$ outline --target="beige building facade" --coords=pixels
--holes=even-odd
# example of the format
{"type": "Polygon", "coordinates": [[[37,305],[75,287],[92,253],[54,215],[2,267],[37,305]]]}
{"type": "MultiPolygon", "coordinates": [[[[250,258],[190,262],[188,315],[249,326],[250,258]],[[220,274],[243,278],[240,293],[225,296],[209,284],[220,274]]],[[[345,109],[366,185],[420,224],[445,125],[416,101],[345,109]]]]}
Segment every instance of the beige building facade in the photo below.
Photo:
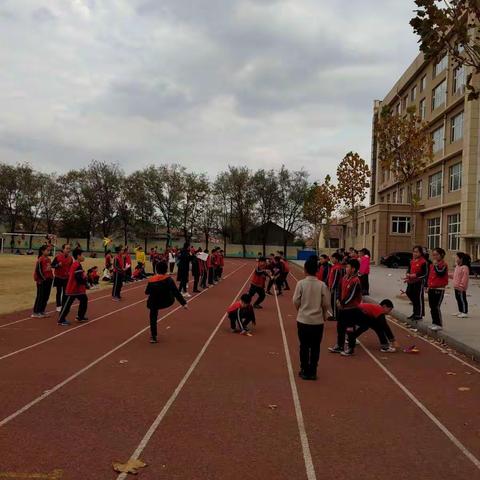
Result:
{"type": "Polygon", "coordinates": [[[359,213],[358,231],[355,237],[352,220],[345,221],[345,235],[343,247],[370,248],[373,261],[379,262],[380,257],[395,251],[409,251],[414,244],[420,244],[430,249],[440,246],[446,250],[449,262],[453,261],[456,252],[460,250],[469,253],[473,259],[480,258],[480,181],[479,100],[468,101],[465,89],[466,76],[470,73],[463,67],[456,67],[447,55],[434,62],[426,62],[421,53],[393,87],[384,100],[374,102],[372,154],[372,182],[370,206],[359,213]],[[434,141],[434,158],[425,173],[415,181],[414,187],[418,198],[418,204],[413,208],[407,202],[407,186],[398,183],[390,172],[382,168],[378,157],[375,130],[376,121],[384,105],[390,107],[393,112],[403,116],[411,105],[428,124],[434,141]]]}

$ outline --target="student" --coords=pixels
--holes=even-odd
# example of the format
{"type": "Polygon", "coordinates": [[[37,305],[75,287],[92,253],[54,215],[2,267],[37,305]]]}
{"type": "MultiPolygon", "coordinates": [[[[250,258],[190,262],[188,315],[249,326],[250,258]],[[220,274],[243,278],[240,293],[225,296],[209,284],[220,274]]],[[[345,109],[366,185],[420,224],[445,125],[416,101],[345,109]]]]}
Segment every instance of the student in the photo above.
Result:
{"type": "Polygon", "coordinates": [[[363,247],[360,251],[360,257],[359,259],[360,263],[359,276],[362,289],[362,296],[369,296],[369,285],[370,263],[371,259],[370,258],[370,251],[363,247]]]}
{"type": "Polygon", "coordinates": [[[170,275],[173,275],[176,261],[175,256],[173,249],[169,249],[168,252],[168,257],[169,271],[170,275]]]}
{"type": "Polygon", "coordinates": [[[322,254],[319,259],[319,268],[317,274],[317,278],[322,281],[327,285],[328,285],[328,279],[330,268],[331,267],[329,258],[326,254],[322,254]]]}
{"type": "Polygon", "coordinates": [[[58,325],[63,326],[67,326],[71,323],[67,320],[67,316],[75,299],[79,300],[79,306],[78,313],[76,318],[78,322],[85,322],[89,319],[84,315],[86,315],[88,304],[88,298],[86,294],[87,282],[87,277],[81,264],[84,260],[83,251],[77,247],[72,251],[74,261],[70,270],[69,277],[65,293],[65,300],[58,319],[58,325]]]}
{"type": "Polygon", "coordinates": [[[277,251],[279,258],[280,256],[280,261],[282,264],[282,268],[283,272],[282,273],[281,284],[284,288],[285,291],[291,290],[290,289],[288,282],[288,276],[290,271],[288,262],[285,257],[283,251],[277,251]]]}
{"type": "Polygon", "coordinates": [[[187,286],[189,281],[189,274],[191,258],[190,251],[190,245],[186,242],[183,247],[180,251],[178,257],[178,265],[177,280],[179,283],[179,289],[182,294],[187,298],[191,297],[187,290],[187,286]]]}
{"type": "Polygon", "coordinates": [[[194,293],[199,293],[200,291],[198,288],[200,279],[201,271],[201,260],[195,255],[200,252],[200,249],[197,253],[194,249],[191,258],[191,262],[192,268],[191,266],[192,275],[194,279],[193,290],[194,293]]]}
{"type": "Polygon", "coordinates": [[[158,314],[159,310],[167,308],[174,304],[175,299],[185,308],[187,308],[187,302],[182,295],[170,275],[167,275],[168,267],[167,262],[161,262],[156,265],[157,269],[156,274],[149,278],[145,292],[148,295],[147,306],[150,312],[149,316],[150,322],[150,330],[151,334],[150,343],[158,343],[157,338],[157,330],[158,314]]]}
{"type": "Polygon", "coordinates": [[[147,278],[147,275],[143,266],[140,262],[135,268],[133,273],[132,276],[133,280],[136,281],[138,281],[147,278]]]}
{"type": "Polygon", "coordinates": [[[223,273],[224,267],[224,250],[220,249],[219,252],[219,263],[217,275],[217,280],[220,281],[222,280],[223,273]]]}
{"type": "Polygon", "coordinates": [[[230,325],[232,333],[239,333],[243,335],[251,336],[248,326],[251,322],[254,326],[256,324],[255,313],[251,303],[252,297],[248,294],[243,294],[239,301],[233,303],[227,310],[228,317],[230,321],[230,325]]]}
{"type": "Polygon", "coordinates": [[[144,268],[146,260],[145,252],[141,246],[138,246],[135,250],[135,258],[138,266],[138,264],[141,264],[144,268]]]}
{"type": "Polygon", "coordinates": [[[128,248],[127,245],[124,249],[124,255],[125,275],[124,280],[129,283],[132,282],[132,262],[130,253],[128,248]]]}
{"type": "Polygon", "coordinates": [[[123,251],[122,247],[118,246],[115,250],[116,255],[113,261],[113,278],[112,299],[115,301],[121,301],[121,292],[124,280],[125,266],[124,260],[123,251]]]}
{"type": "Polygon", "coordinates": [[[331,293],[331,301],[333,318],[337,320],[337,303],[340,296],[341,280],[342,282],[343,272],[342,257],[340,253],[334,253],[331,257],[331,266],[329,270],[328,279],[328,287],[331,293]]]}
{"type": "Polygon", "coordinates": [[[362,302],[362,298],[360,281],[358,275],[358,271],[360,267],[359,261],[355,259],[351,259],[347,262],[345,275],[342,279],[340,297],[337,301],[337,305],[338,309],[337,314],[337,344],[328,350],[332,353],[339,353],[344,356],[350,356],[354,354],[355,344],[356,344],[354,330],[356,325],[362,324],[362,313],[359,307],[362,302]],[[344,350],[345,341],[345,337],[348,332],[348,348],[344,350]]]}
{"type": "Polygon", "coordinates": [[[389,326],[385,316],[390,314],[394,307],[390,299],[384,299],[379,305],[371,303],[362,303],[359,307],[365,317],[355,331],[355,340],[369,329],[373,329],[379,338],[381,352],[386,353],[394,353],[396,350],[396,341],[392,331],[389,326]]]}
{"type": "Polygon", "coordinates": [[[320,346],[323,335],[325,321],[331,314],[331,308],[330,295],[327,287],[324,282],[320,281],[316,278],[318,267],[318,258],[312,255],[305,263],[304,268],[306,277],[298,282],[293,297],[293,302],[298,312],[297,317],[297,328],[300,345],[300,362],[301,368],[298,376],[305,380],[316,380],[318,363],[320,351],[320,346]]]}
{"type": "Polygon", "coordinates": [[[31,318],[43,318],[48,317],[46,309],[50,295],[53,279],[53,273],[49,256],[50,252],[48,245],[43,245],[39,248],[38,257],[35,264],[34,274],[34,278],[36,285],[36,297],[31,318]]]}
{"type": "Polygon", "coordinates": [[[206,260],[202,261],[202,265],[201,284],[201,289],[206,289],[210,287],[207,283],[208,279],[209,259],[209,253],[208,249],[205,249],[204,252],[207,256],[206,260]]]}
{"type": "MultiPolygon", "coordinates": [[[[113,266],[113,261],[112,257],[111,250],[107,250],[105,254],[105,269],[111,274],[113,266]]],[[[78,248],[80,247],[75,247],[78,248]]]]}
{"type": "Polygon", "coordinates": [[[70,269],[73,262],[73,259],[71,255],[71,248],[70,244],[66,244],[62,245],[62,251],[56,255],[52,263],[52,267],[54,270],[54,275],[53,286],[56,287],[56,311],[60,313],[63,303],[63,298],[65,294],[65,289],[68,281],[70,269]]]}
{"type": "Polygon", "coordinates": [[[453,276],[453,285],[459,313],[452,314],[460,318],[468,318],[468,309],[467,292],[469,283],[470,263],[470,257],[466,254],[462,252],[458,252],[456,256],[456,264],[453,276]]]}
{"type": "Polygon", "coordinates": [[[424,257],[423,247],[419,246],[415,246],[413,249],[413,257],[409,265],[405,279],[407,283],[407,288],[406,293],[413,305],[413,314],[408,318],[412,320],[418,321],[422,320],[425,314],[424,295],[424,287],[426,278],[428,274],[428,268],[426,259],[424,257]]]}
{"type": "Polygon", "coordinates": [[[281,257],[278,255],[270,262],[271,275],[266,292],[268,295],[272,295],[271,290],[273,285],[277,286],[276,287],[277,295],[282,295],[282,287],[283,283],[284,275],[283,265],[281,261],[281,257]]]}
{"type": "Polygon", "coordinates": [[[432,324],[429,328],[434,331],[442,330],[442,320],[441,307],[444,297],[446,288],[448,284],[448,266],[444,260],[446,253],[444,249],[440,248],[435,248],[432,252],[432,264],[430,265],[428,279],[428,297],[432,320],[432,324]]]}
{"type": "Polygon", "coordinates": [[[260,257],[257,264],[255,269],[252,275],[249,292],[248,294],[252,300],[255,295],[259,295],[258,296],[252,308],[259,309],[263,308],[261,305],[266,297],[265,288],[266,280],[269,275],[267,268],[266,260],[264,257],[260,257]]]}

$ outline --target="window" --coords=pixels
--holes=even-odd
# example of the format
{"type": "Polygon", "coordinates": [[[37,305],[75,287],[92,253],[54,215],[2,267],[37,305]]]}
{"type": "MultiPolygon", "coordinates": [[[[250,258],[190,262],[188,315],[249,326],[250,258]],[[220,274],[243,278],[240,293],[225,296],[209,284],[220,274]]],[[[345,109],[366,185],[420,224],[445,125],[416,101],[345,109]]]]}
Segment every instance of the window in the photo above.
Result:
{"type": "Polygon", "coordinates": [[[387,194],[387,203],[390,204],[391,202],[391,195],[389,194],[387,194]]]}
{"type": "Polygon", "coordinates": [[[392,203],[396,204],[397,202],[397,193],[395,190],[392,194],[392,203]]]}
{"type": "Polygon", "coordinates": [[[363,221],[360,225],[360,235],[363,235],[364,233],[364,225],[363,221]]]}
{"type": "Polygon", "coordinates": [[[438,128],[434,131],[432,135],[433,139],[433,153],[437,153],[443,150],[444,134],[444,127],[442,124],[442,126],[438,128]]]}
{"type": "Polygon", "coordinates": [[[451,118],[451,141],[452,143],[457,141],[463,138],[463,128],[464,116],[464,112],[461,112],[461,113],[451,118]]]}
{"type": "Polygon", "coordinates": [[[445,104],[446,100],[446,80],[445,80],[439,84],[432,92],[432,110],[434,110],[441,106],[445,104]]]}
{"type": "Polygon", "coordinates": [[[416,198],[417,200],[421,200],[423,196],[423,182],[424,181],[420,180],[416,182],[416,188],[415,192],[416,198]]]}
{"type": "Polygon", "coordinates": [[[411,231],[411,219],[410,217],[402,216],[393,216],[392,219],[392,229],[391,227],[392,234],[409,234],[411,231]]]}
{"type": "Polygon", "coordinates": [[[426,75],[425,75],[421,78],[420,83],[420,92],[423,92],[425,90],[426,86],[426,75]]]}
{"type": "Polygon", "coordinates": [[[427,246],[429,250],[440,247],[440,236],[441,232],[440,221],[440,217],[436,217],[428,220],[427,223],[427,246]]]}
{"type": "Polygon", "coordinates": [[[460,214],[456,214],[447,216],[448,232],[448,250],[455,251],[459,250],[460,244],[460,214]]]}
{"type": "Polygon", "coordinates": [[[448,54],[445,54],[434,66],[434,77],[435,77],[441,73],[447,68],[448,64],[448,54]]]}
{"type": "Polygon", "coordinates": [[[375,220],[373,220],[372,223],[372,233],[375,234],[376,234],[377,225],[377,221],[375,220]]]}
{"type": "Polygon", "coordinates": [[[384,203],[385,199],[385,197],[383,196],[380,197],[380,202],[383,203],[384,203]]]}
{"type": "Polygon", "coordinates": [[[404,202],[404,188],[401,188],[399,191],[399,199],[398,203],[403,204],[404,202]]]}
{"type": "Polygon", "coordinates": [[[395,108],[396,114],[399,115],[400,115],[401,111],[401,105],[402,104],[398,103],[395,108]]]}
{"type": "Polygon", "coordinates": [[[420,118],[421,120],[425,120],[427,111],[426,106],[426,100],[425,98],[421,100],[419,106],[419,112],[420,118]]]}
{"type": "Polygon", "coordinates": [[[456,94],[463,94],[465,90],[466,78],[465,71],[465,67],[463,66],[459,66],[454,70],[453,75],[453,93],[456,94]]]}
{"type": "Polygon", "coordinates": [[[461,189],[462,185],[462,163],[458,163],[450,167],[449,172],[449,191],[457,191],[461,189]]]}
{"type": "Polygon", "coordinates": [[[429,198],[432,198],[437,197],[441,195],[442,185],[442,172],[439,172],[429,177],[429,198]]]}
{"type": "Polygon", "coordinates": [[[408,99],[408,95],[407,95],[403,98],[402,103],[402,110],[405,112],[407,109],[408,99]]]}
{"type": "Polygon", "coordinates": [[[366,232],[365,230],[366,235],[369,235],[370,231],[370,223],[368,220],[366,223],[366,232]]]}
{"type": "Polygon", "coordinates": [[[412,103],[416,100],[417,92],[417,86],[414,86],[411,90],[410,95],[410,99],[412,103]]]}

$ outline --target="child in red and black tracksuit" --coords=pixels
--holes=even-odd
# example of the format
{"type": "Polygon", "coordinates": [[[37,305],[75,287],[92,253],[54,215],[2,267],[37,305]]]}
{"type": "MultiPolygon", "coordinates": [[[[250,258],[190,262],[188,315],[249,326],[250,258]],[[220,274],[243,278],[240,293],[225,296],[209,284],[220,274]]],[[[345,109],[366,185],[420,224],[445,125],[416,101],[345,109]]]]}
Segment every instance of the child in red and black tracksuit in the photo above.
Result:
{"type": "Polygon", "coordinates": [[[271,295],[271,287],[275,284],[277,291],[277,295],[282,295],[282,286],[284,282],[284,266],[281,261],[281,257],[277,255],[270,263],[271,276],[268,285],[266,294],[271,295]]]}
{"type": "Polygon", "coordinates": [[[393,303],[389,299],[385,299],[380,304],[366,303],[362,303],[359,307],[364,316],[364,323],[357,326],[360,327],[355,330],[355,337],[356,339],[369,329],[373,329],[379,338],[382,353],[392,353],[396,351],[395,347],[396,343],[394,335],[387,322],[386,315],[390,314],[394,307],[393,303]]]}
{"type": "Polygon", "coordinates": [[[54,270],[54,277],[53,286],[56,287],[56,308],[57,312],[60,312],[63,304],[66,286],[68,281],[70,271],[73,261],[73,259],[70,253],[72,247],[68,244],[64,244],[62,247],[62,251],[56,255],[52,263],[52,267],[54,270]]]}
{"type": "Polygon", "coordinates": [[[413,305],[413,314],[408,318],[417,321],[422,320],[425,314],[424,293],[425,282],[428,274],[428,265],[424,256],[423,247],[419,246],[415,246],[413,249],[413,257],[410,262],[405,280],[407,283],[406,293],[413,305]]]}
{"type": "Polygon", "coordinates": [[[145,293],[148,297],[147,306],[150,312],[149,316],[151,336],[150,343],[157,343],[157,331],[158,313],[160,309],[168,308],[175,303],[175,299],[186,309],[187,302],[177,287],[173,278],[167,274],[168,268],[167,262],[161,262],[156,265],[157,270],[155,274],[149,278],[145,293]]]}
{"type": "Polygon", "coordinates": [[[254,326],[256,323],[254,310],[251,304],[251,298],[249,294],[243,294],[240,299],[240,300],[232,304],[227,310],[228,317],[230,321],[231,331],[234,332],[239,332],[243,335],[251,335],[248,330],[248,326],[251,322],[254,326]]]}
{"type": "Polygon", "coordinates": [[[125,282],[132,282],[132,262],[130,253],[128,247],[125,247],[124,251],[124,255],[125,275],[125,279],[124,277],[125,282]]]}
{"type": "Polygon", "coordinates": [[[73,250],[73,255],[74,261],[71,267],[65,293],[65,299],[58,320],[58,324],[62,326],[67,326],[71,323],[67,320],[67,316],[75,299],[78,299],[80,303],[77,316],[76,318],[78,322],[84,322],[88,320],[86,313],[88,305],[88,298],[86,294],[87,284],[87,277],[81,264],[84,260],[83,251],[78,247],[73,250]]]}
{"type": "Polygon", "coordinates": [[[356,343],[355,334],[355,325],[362,325],[363,315],[359,307],[362,302],[362,296],[360,280],[358,275],[358,271],[360,267],[359,261],[355,259],[350,259],[345,266],[346,273],[342,280],[340,297],[337,301],[338,312],[337,325],[337,343],[334,347],[330,347],[329,351],[333,353],[340,353],[345,356],[349,356],[353,355],[356,343]],[[348,348],[344,351],[345,337],[348,333],[348,348]]]}
{"type": "Polygon", "coordinates": [[[428,278],[428,297],[432,320],[433,325],[429,329],[436,331],[442,329],[442,320],[441,307],[444,297],[446,288],[449,280],[448,273],[448,266],[444,260],[446,253],[444,249],[440,248],[435,248],[432,252],[432,259],[433,261],[429,268],[430,268],[428,278]]]}
{"type": "Polygon", "coordinates": [[[330,265],[328,256],[324,254],[322,254],[319,259],[319,268],[316,275],[319,280],[323,282],[328,286],[328,279],[331,265],[330,265]]]}
{"type": "Polygon", "coordinates": [[[265,289],[266,279],[270,276],[267,267],[266,260],[264,257],[260,257],[258,261],[257,265],[252,275],[250,288],[248,294],[252,300],[255,295],[259,295],[253,306],[253,308],[259,309],[263,308],[261,305],[264,300],[266,296],[265,289]]]}
{"type": "Polygon", "coordinates": [[[219,281],[222,279],[224,266],[224,252],[223,250],[219,250],[218,254],[219,264],[218,262],[217,275],[217,280],[219,281]]]}
{"type": "Polygon", "coordinates": [[[331,257],[332,266],[329,269],[328,276],[327,285],[331,293],[331,303],[333,312],[333,318],[337,320],[337,304],[340,294],[341,284],[344,272],[344,266],[342,263],[342,256],[338,253],[334,253],[331,257]]]}
{"type": "Polygon", "coordinates": [[[48,245],[43,245],[39,250],[38,257],[35,265],[34,278],[37,288],[36,293],[36,297],[33,309],[32,317],[44,318],[48,316],[45,311],[49,300],[53,279],[53,271],[51,265],[51,261],[49,257],[50,250],[48,245]]]}
{"type": "Polygon", "coordinates": [[[282,273],[281,284],[287,292],[290,288],[288,282],[288,276],[290,271],[288,262],[284,255],[284,251],[278,251],[278,254],[280,258],[280,262],[282,263],[282,268],[283,272],[282,273]]]}
{"type": "Polygon", "coordinates": [[[120,301],[121,297],[121,292],[123,284],[125,272],[125,267],[123,251],[122,247],[116,247],[115,249],[116,255],[113,260],[113,278],[112,299],[115,301],[120,301]]]}

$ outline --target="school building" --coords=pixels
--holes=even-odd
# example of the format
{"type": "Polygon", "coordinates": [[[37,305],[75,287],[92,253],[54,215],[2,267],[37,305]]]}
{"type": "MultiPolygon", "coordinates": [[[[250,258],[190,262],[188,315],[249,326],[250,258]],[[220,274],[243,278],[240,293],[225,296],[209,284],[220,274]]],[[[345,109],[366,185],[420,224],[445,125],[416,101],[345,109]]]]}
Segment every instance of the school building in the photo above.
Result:
{"type": "MultiPolygon", "coordinates": [[[[383,100],[374,102],[372,129],[372,183],[369,206],[359,212],[357,233],[355,237],[352,219],[342,219],[342,246],[360,248],[365,247],[371,250],[373,259],[377,264],[380,257],[395,251],[410,251],[414,244],[420,244],[430,249],[441,247],[447,251],[447,257],[451,263],[456,252],[460,250],[469,253],[473,259],[480,258],[480,181],[479,100],[468,101],[465,85],[469,69],[465,67],[457,67],[447,54],[433,61],[427,61],[421,53],[408,68],[383,100]],[[383,106],[388,106],[398,115],[406,114],[408,108],[414,105],[421,118],[428,123],[434,143],[434,158],[425,173],[415,180],[415,191],[419,203],[413,207],[407,203],[407,187],[396,181],[391,172],[382,168],[378,155],[375,127],[383,106]]],[[[479,85],[479,79],[474,77],[474,84],[479,85]]]]}

